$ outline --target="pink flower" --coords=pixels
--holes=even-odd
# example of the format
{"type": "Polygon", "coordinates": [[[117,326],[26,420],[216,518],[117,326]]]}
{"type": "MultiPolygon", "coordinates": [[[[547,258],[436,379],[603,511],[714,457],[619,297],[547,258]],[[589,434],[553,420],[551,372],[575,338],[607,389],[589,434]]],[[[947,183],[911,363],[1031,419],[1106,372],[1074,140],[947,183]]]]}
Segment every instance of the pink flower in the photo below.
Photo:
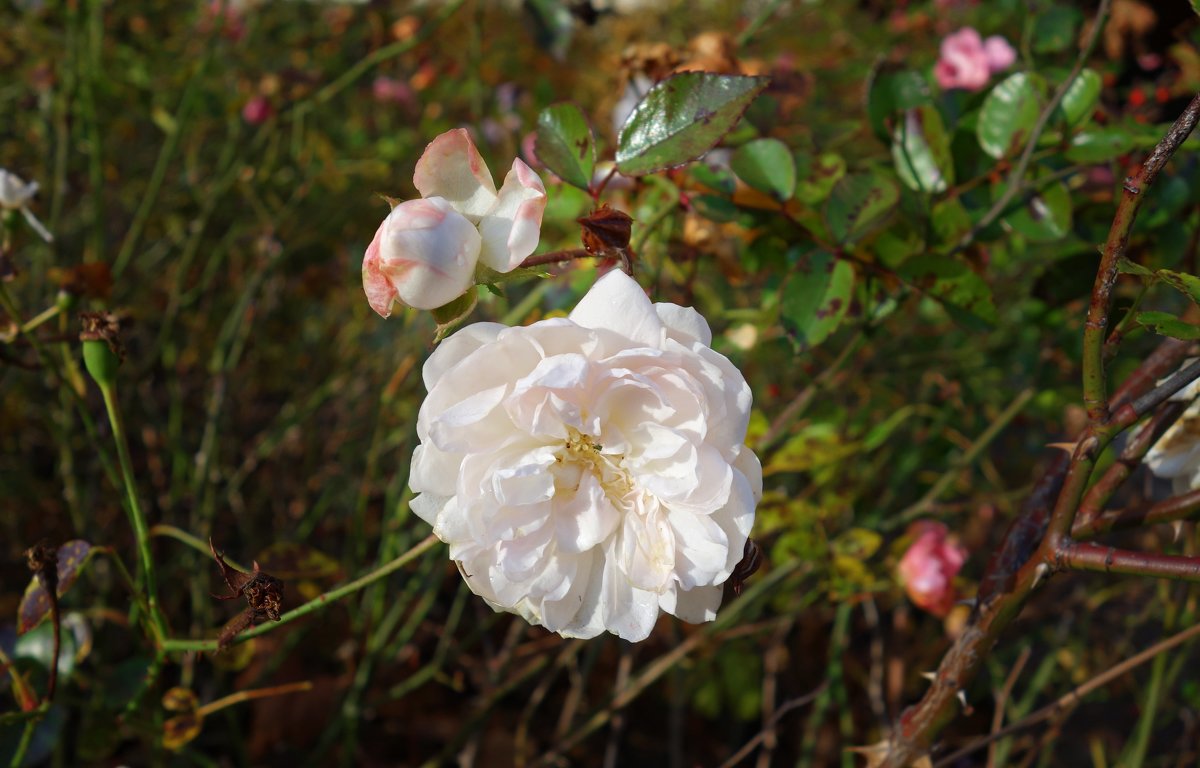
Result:
{"type": "Polygon", "coordinates": [[[965,562],[967,551],[956,541],[948,538],[948,529],[943,523],[930,521],[920,521],[910,526],[909,533],[913,538],[913,542],[903,556],[898,567],[899,576],[911,600],[919,607],[939,617],[947,615],[957,599],[953,581],[965,562]]]}
{"type": "Polygon", "coordinates": [[[540,177],[521,160],[516,158],[499,191],[466,130],[455,129],[440,135],[429,144],[415,166],[414,184],[424,199],[397,204],[381,225],[366,252],[362,269],[364,288],[371,307],[384,318],[390,316],[392,301],[399,300],[418,309],[435,309],[455,299],[473,285],[478,261],[498,273],[510,272],[537,248],[546,196],[540,177]]]}
{"type": "Polygon", "coordinates": [[[959,88],[974,91],[982,89],[993,75],[1012,66],[1016,59],[1016,52],[1002,36],[991,36],[984,41],[975,29],[968,27],[947,36],[941,43],[940,56],[934,68],[935,78],[943,89],[959,88]]]}
{"type": "Polygon", "coordinates": [[[242,117],[249,125],[261,125],[274,116],[274,109],[270,102],[265,96],[257,95],[247,101],[242,110],[242,117]]]}

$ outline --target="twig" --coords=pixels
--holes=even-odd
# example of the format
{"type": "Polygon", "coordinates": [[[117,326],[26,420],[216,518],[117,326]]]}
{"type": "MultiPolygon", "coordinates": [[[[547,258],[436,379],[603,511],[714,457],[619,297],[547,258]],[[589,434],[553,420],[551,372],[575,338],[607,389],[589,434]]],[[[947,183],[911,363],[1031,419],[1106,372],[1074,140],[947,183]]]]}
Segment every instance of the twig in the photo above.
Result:
{"type": "MultiPolygon", "coordinates": [[[[286,624],[310,614],[391,574],[433,547],[438,541],[437,537],[431,534],[405,553],[365,575],[347,584],[329,591],[298,607],[281,615],[279,621],[271,624],[262,624],[239,634],[233,639],[232,645],[267,633],[279,626],[286,624]]],[[[218,641],[214,639],[208,640],[168,639],[161,644],[164,652],[184,652],[188,651],[211,652],[218,650],[218,641]]]]}
{"type": "Polygon", "coordinates": [[[1190,627],[1135,655],[1066,693],[1055,701],[1014,723],[985,737],[981,737],[941,759],[936,763],[936,768],[952,765],[962,758],[995,741],[1050,719],[1078,704],[1090,693],[1163,653],[1200,635],[1200,623],[1190,627]]]}
{"type": "Polygon", "coordinates": [[[1200,490],[1194,490],[1187,493],[1152,504],[1146,507],[1109,511],[1097,518],[1079,521],[1072,529],[1072,536],[1077,539],[1089,537],[1112,530],[1120,530],[1141,527],[1187,519],[1200,512],[1200,490]]]}
{"type": "Polygon", "coordinates": [[[732,768],[753,751],[779,723],[784,717],[793,711],[810,703],[823,693],[829,685],[829,681],[825,680],[816,688],[803,696],[788,701],[781,705],[770,720],[765,724],[763,729],[720,765],[720,768],[732,768]]]}
{"type": "Polygon", "coordinates": [[[1089,542],[1073,542],[1061,548],[1058,565],[1061,569],[1086,570],[1164,578],[1185,581],[1200,582],[1200,557],[1179,556],[1119,549],[1089,542]]]}
{"type": "MultiPolygon", "coordinates": [[[[1025,646],[1007,677],[1000,693],[996,699],[991,731],[993,734],[999,732],[1002,727],[1005,714],[1005,710],[1015,684],[1031,655],[1031,646],[1025,646]]],[[[995,761],[995,745],[994,741],[988,753],[987,768],[993,768],[995,761]]]]}

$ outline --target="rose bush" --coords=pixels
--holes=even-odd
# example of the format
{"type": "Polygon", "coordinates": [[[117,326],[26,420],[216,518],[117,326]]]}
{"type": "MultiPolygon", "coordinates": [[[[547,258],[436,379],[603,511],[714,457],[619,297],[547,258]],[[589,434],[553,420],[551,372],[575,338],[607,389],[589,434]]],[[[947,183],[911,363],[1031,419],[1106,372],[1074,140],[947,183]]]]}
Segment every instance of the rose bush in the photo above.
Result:
{"type": "Polygon", "coordinates": [[[395,299],[420,309],[436,309],[463,294],[473,284],[478,261],[500,274],[511,271],[536,249],[547,196],[539,176],[520,159],[515,159],[498,193],[486,166],[465,129],[455,129],[439,135],[428,145],[416,165],[413,183],[423,198],[396,204],[377,231],[366,252],[362,269],[364,289],[371,307],[383,317],[388,317],[395,299]]]}
{"type": "Polygon", "coordinates": [[[1170,400],[1191,403],[1177,421],[1170,427],[1147,453],[1144,462],[1151,472],[1158,477],[1170,480],[1174,494],[1183,494],[1200,487],[1200,399],[1200,384],[1193,383],[1174,395],[1170,400]]]}
{"type": "Polygon", "coordinates": [[[615,270],[599,280],[569,316],[511,328],[491,322],[471,325],[448,338],[431,356],[422,370],[428,394],[420,410],[409,485],[417,494],[411,507],[446,544],[471,589],[497,610],[511,611],[564,636],[589,638],[607,631],[636,642],[649,636],[661,609],[691,623],[712,620],[722,599],[722,587],[741,558],[763,484],[757,456],[744,445],[751,404],[750,387],[729,360],[709,347],[712,332],[696,310],[666,303],[652,304],[633,278],[615,270]]]}

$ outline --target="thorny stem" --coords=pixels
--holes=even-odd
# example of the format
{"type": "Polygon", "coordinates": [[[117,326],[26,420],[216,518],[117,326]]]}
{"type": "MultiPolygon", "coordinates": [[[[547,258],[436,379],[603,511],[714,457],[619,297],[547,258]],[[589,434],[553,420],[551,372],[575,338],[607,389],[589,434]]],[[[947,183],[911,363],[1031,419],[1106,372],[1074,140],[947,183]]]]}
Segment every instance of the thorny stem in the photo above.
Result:
{"type": "Polygon", "coordinates": [[[100,387],[116,445],[123,483],[127,494],[129,516],[137,541],[141,567],[155,646],[160,649],[167,635],[166,623],[158,601],[156,572],[150,548],[150,538],[145,516],[139,500],[125,429],[116,398],[115,386],[101,383],[100,387]]]}
{"type": "Polygon", "coordinates": [[[1196,95],[1135,175],[1127,179],[1123,187],[1123,194],[1104,247],[1088,310],[1083,339],[1084,403],[1092,426],[1098,426],[1107,418],[1106,403],[1106,387],[1103,351],[1112,300],[1112,291],[1118,275],[1118,260],[1125,255],[1133,224],[1144,199],[1144,191],[1155,179],[1168,160],[1191,133],[1200,115],[1200,95],[1196,95]]]}
{"type": "Polygon", "coordinates": [[[1074,542],[1065,546],[1059,553],[1059,564],[1062,569],[1086,570],[1164,578],[1185,581],[1200,582],[1200,558],[1123,550],[1088,542],[1074,542]]]}
{"type": "MultiPolygon", "coordinates": [[[[439,540],[432,534],[398,557],[363,576],[347,584],[329,591],[280,616],[279,621],[267,624],[261,624],[245,632],[239,634],[232,640],[234,644],[265,634],[277,627],[298,619],[323,608],[328,604],[358,591],[391,574],[433,547],[439,540]]],[[[218,641],[214,639],[208,640],[168,639],[161,644],[165,653],[190,651],[213,652],[218,651],[218,641]]]]}
{"type": "Polygon", "coordinates": [[[1079,520],[1072,530],[1073,537],[1079,539],[1087,538],[1108,531],[1143,527],[1182,520],[1195,516],[1200,512],[1200,488],[1153,504],[1148,507],[1109,511],[1093,519],[1079,520]]]}
{"type": "MultiPolygon", "coordinates": [[[[940,731],[958,715],[957,693],[974,678],[1000,634],[1019,613],[1041,578],[1064,565],[1064,553],[1073,546],[1085,548],[1071,550],[1077,563],[1093,564],[1095,556],[1088,545],[1074,545],[1068,538],[1097,458],[1111,440],[1188,383],[1182,373],[1158,388],[1155,380],[1175,368],[1188,346],[1168,339],[1130,376],[1111,402],[1107,401],[1103,361],[1103,351],[1118,260],[1124,254],[1143,192],[1193,129],[1200,114],[1199,94],[1152,152],[1140,171],[1126,183],[1102,256],[1084,330],[1084,395],[1090,421],[1069,459],[1060,454],[1036,485],[984,573],[977,602],[968,624],[944,656],[926,695],[901,715],[880,764],[886,768],[901,768],[927,756],[940,731]]],[[[1186,578],[1200,563],[1147,563],[1146,556],[1126,552],[1119,558],[1123,568],[1142,568],[1138,572],[1172,573],[1186,578]]],[[[1103,549],[1102,565],[1109,556],[1103,549]]]]}

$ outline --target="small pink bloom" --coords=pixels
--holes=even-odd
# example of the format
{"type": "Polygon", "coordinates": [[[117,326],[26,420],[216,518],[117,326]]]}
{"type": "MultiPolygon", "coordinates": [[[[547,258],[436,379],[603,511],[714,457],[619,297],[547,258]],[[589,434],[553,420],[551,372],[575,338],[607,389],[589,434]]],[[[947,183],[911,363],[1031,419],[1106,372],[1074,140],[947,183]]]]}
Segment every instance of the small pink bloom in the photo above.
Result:
{"type": "Polygon", "coordinates": [[[948,36],[941,42],[939,58],[934,68],[935,78],[943,89],[957,88],[974,91],[979,90],[986,86],[991,76],[1013,65],[1016,59],[1016,51],[1000,36],[991,36],[985,42],[974,28],[966,27],[948,36]]]}
{"type": "Polygon", "coordinates": [[[381,226],[365,255],[363,266],[364,290],[373,309],[386,318],[395,299],[421,309],[435,309],[458,297],[473,284],[477,262],[481,261],[490,269],[503,273],[511,271],[536,249],[546,200],[545,188],[536,173],[520,159],[515,159],[499,190],[465,129],[453,129],[438,136],[427,147],[415,167],[414,184],[424,199],[409,201],[396,206],[381,226]]]}
{"type": "Polygon", "coordinates": [[[415,93],[409,84],[401,80],[384,76],[378,76],[372,83],[372,94],[375,101],[382,103],[393,103],[411,107],[415,102],[415,93]]]}
{"type": "Polygon", "coordinates": [[[270,102],[265,96],[258,95],[251,98],[243,107],[242,112],[242,116],[245,121],[252,125],[260,125],[268,121],[274,114],[274,109],[270,102]]]}
{"type": "Polygon", "coordinates": [[[953,581],[966,560],[966,550],[956,541],[948,537],[948,529],[943,523],[930,521],[920,521],[910,526],[909,533],[913,538],[913,542],[903,556],[898,567],[899,576],[911,600],[919,607],[939,617],[947,615],[957,599],[953,581]]]}

